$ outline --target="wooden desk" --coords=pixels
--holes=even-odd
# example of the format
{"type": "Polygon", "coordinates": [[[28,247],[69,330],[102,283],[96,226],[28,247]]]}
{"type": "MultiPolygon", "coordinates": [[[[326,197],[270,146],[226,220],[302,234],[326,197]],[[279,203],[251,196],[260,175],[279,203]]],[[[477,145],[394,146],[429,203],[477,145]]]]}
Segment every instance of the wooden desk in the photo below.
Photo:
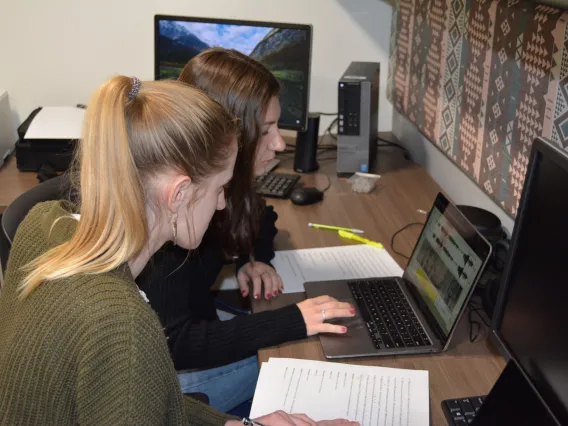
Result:
{"type": "Polygon", "coordinates": [[[39,183],[37,179],[37,173],[29,172],[22,173],[17,169],[16,162],[16,158],[12,155],[7,160],[5,164],[0,169],[0,215],[4,212],[9,204],[13,201],[20,195],[33,187],[39,183]]]}
{"type": "MultiPolygon", "coordinates": [[[[307,228],[309,221],[365,229],[365,237],[382,242],[402,268],[406,265],[406,259],[392,252],[389,242],[393,233],[409,222],[424,222],[425,216],[416,209],[428,211],[433,203],[439,187],[422,167],[407,162],[395,148],[380,148],[379,155],[380,187],[370,194],[366,195],[352,193],[347,179],[338,179],[335,175],[335,161],[320,161],[321,171],[330,176],[331,186],[325,195],[324,202],[310,206],[295,206],[288,200],[270,200],[279,215],[277,225],[279,232],[276,241],[276,249],[291,249],[312,248],[347,244],[332,232],[307,228]]],[[[346,362],[356,364],[428,370],[430,379],[430,394],[432,425],[439,426],[447,424],[439,402],[445,399],[487,394],[504,368],[505,362],[486,339],[473,344],[469,342],[467,319],[465,315],[454,336],[453,343],[448,351],[439,355],[374,358],[346,362]]],[[[259,351],[259,362],[267,361],[271,357],[287,357],[318,360],[325,360],[317,336],[307,339],[270,348],[259,351]]],[[[272,309],[288,304],[299,302],[306,297],[302,294],[284,294],[273,300],[253,302],[253,311],[272,309]]],[[[420,226],[416,226],[397,236],[396,249],[409,255],[420,232],[420,226]]],[[[302,177],[301,181],[307,186],[326,187],[327,181],[325,176],[315,174],[302,177]]],[[[293,160],[288,159],[283,162],[284,171],[289,172],[293,160]]]]}
{"type": "MultiPolygon", "coordinates": [[[[320,157],[320,173],[303,176],[300,182],[307,186],[326,187],[328,175],[331,183],[323,202],[309,206],[296,206],[287,200],[269,200],[279,215],[277,224],[279,231],[275,242],[277,250],[311,248],[348,244],[332,232],[310,229],[306,226],[310,222],[331,224],[364,229],[368,238],[383,242],[393,257],[403,268],[406,264],[406,259],[394,253],[389,244],[392,234],[409,222],[423,222],[425,217],[418,209],[428,211],[440,188],[422,167],[407,162],[396,148],[380,148],[378,155],[378,171],[382,176],[378,187],[371,194],[353,194],[346,179],[338,179],[335,174],[335,152],[325,152],[320,157]]],[[[377,358],[348,362],[358,364],[429,370],[430,374],[430,389],[432,424],[437,426],[446,424],[440,405],[441,400],[456,397],[486,394],[492,386],[505,366],[505,361],[500,357],[486,340],[473,344],[469,343],[467,322],[464,317],[455,335],[452,346],[446,353],[433,356],[410,356],[390,358],[377,358]]],[[[15,198],[38,183],[35,173],[22,173],[17,170],[15,158],[11,157],[0,170],[0,215],[15,198]]],[[[288,357],[324,360],[317,336],[300,341],[259,351],[259,362],[267,361],[269,357],[288,357]]],[[[272,309],[305,299],[303,294],[280,295],[274,300],[253,302],[253,309],[257,311],[272,309]]],[[[416,225],[398,236],[396,242],[396,249],[410,255],[421,228],[416,225]]],[[[282,154],[283,162],[278,171],[292,172],[293,157],[289,154],[282,154]]]]}

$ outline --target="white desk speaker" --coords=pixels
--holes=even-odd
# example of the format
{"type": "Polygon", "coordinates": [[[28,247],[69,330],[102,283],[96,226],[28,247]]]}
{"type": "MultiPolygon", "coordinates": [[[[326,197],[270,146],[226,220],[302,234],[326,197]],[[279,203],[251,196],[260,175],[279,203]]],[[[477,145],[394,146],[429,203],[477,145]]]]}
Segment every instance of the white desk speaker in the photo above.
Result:
{"type": "Polygon", "coordinates": [[[5,160],[10,154],[13,151],[18,138],[17,130],[13,121],[10,107],[9,98],[7,91],[0,89],[0,167],[2,166],[5,160]]]}

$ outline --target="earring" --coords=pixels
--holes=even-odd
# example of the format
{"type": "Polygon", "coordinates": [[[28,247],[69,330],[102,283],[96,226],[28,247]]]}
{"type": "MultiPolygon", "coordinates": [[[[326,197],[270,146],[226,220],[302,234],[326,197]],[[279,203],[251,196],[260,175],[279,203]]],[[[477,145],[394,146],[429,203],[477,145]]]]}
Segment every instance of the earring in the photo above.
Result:
{"type": "Polygon", "coordinates": [[[173,237],[173,241],[174,245],[177,245],[177,224],[178,214],[176,213],[175,212],[172,216],[173,237]]]}

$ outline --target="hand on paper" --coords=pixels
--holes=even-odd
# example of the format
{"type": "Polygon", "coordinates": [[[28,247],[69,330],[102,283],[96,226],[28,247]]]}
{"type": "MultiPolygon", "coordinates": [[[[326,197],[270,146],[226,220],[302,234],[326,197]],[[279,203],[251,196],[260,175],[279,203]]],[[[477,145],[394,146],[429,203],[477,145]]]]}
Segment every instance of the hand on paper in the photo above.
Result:
{"type": "Polygon", "coordinates": [[[346,332],[347,328],[343,326],[326,323],[324,321],[336,318],[351,317],[355,316],[355,308],[351,305],[347,303],[338,301],[332,297],[328,296],[319,296],[319,297],[308,299],[297,304],[303,316],[306,326],[308,337],[320,333],[335,333],[342,334],[346,332]]]}
{"type": "Polygon", "coordinates": [[[243,297],[249,296],[249,283],[252,283],[252,289],[254,298],[258,300],[262,297],[263,293],[262,284],[264,284],[264,297],[268,300],[277,296],[283,289],[283,284],[278,274],[273,268],[266,264],[261,262],[248,262],[240,268],[237,274],[238,283],[243,297]]]}
{"type": "MultiPolygon", "coordinates": [[[[288,414],[283,411],[276,411],[276,412],[266,415],[254,420],[266,426],[359,426],[359,422],[353,422],[343,419],[321,421],[317,422],[312,420],[304,414],[288,414]]],[[[237,421],[227,422],[226,426],[233,425],[242,425],[242,423],[237,421]]]]}

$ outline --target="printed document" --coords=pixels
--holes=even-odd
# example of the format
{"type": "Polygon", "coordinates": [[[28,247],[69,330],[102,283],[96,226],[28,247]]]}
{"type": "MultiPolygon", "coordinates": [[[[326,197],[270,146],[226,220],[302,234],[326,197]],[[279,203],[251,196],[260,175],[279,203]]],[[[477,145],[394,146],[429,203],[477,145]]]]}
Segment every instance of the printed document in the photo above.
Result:
{"type": "Polygon", "coordinates": [[[427,371],[351,365],[327,362],[292,359],[271,358],[268,363],[263,363],[257,384],[250,417],[255,418],[280,410],[290,413],[303,413],[316,421],[340,418],[357,421],[363,426],[428,426],[430,422],[429,405],[429,380],[427,371]]]}
{"type": "MultiPolygon", "coordinates": [[[[349,279],[397,276],[402,276],[403,271],[385,249],[380,249],[367,245],[349,245],[344,246],[310,249],[279,251],[275,252],[275,257],[271,262],[282,279],[284,286],[284,293],[304,292],[304,282],[349,279]]],[[[224,289],[238,288],[236,278],[232,274],[224,277],[219,288],[224,289]]]]}

